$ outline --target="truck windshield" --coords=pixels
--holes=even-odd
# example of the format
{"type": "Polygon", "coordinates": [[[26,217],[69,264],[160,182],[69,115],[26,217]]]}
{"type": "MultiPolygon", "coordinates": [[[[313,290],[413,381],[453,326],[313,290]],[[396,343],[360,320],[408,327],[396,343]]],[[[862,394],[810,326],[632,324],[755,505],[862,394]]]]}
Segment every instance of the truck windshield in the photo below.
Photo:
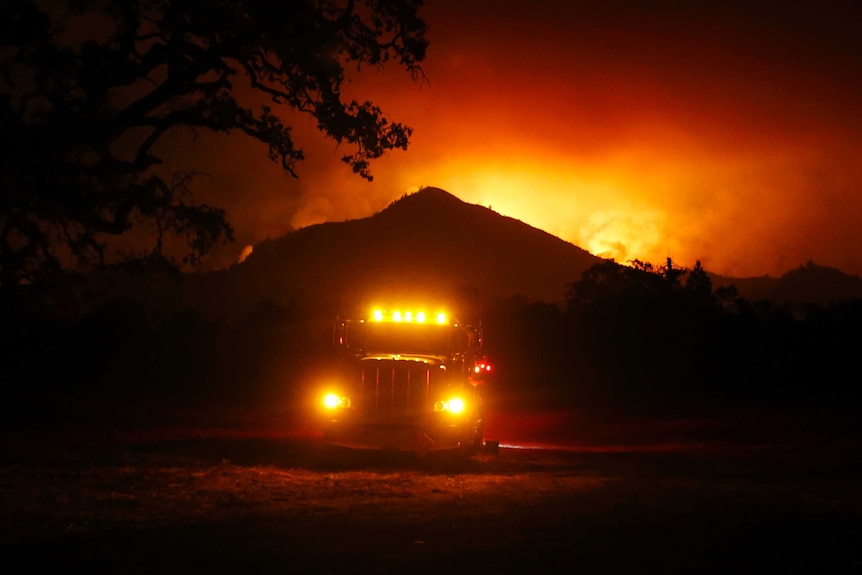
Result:
{"type": "Polygon", "coordinates": [[[421,324],[393,323],[370,323],[364,324],[363,335],[363,347],[366,352],[375,353],[406,353],[434,355],[446,355],[452,350],[461,350],[466,342],[458,341],[466,337],[458,338],[459,329],[448,326],[421,324]]]}

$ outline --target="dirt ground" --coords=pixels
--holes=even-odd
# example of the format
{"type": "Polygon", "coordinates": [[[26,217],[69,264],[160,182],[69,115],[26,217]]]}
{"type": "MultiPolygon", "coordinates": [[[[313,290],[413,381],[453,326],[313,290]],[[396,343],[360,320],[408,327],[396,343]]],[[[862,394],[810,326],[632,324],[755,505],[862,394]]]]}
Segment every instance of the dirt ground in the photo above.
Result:
{"type": "Polygon", "coordinates": [[[766,434],[757,441],[739,441],[739,435],[688,429],[686,433],[630,433],[627,441],[599,437],[550,446],[545,436],[534,434],[530,443],[504,440],[497,455],[483,453],[468,459],[440,456],[420,459],[410,455],[324,452],[313,438],[236,429],[182,434],[174,429],[118,434],[55,434],[14,431],[3,433],[0,460],[0,571],[7,574],[64,571],[95,573],[550,573],[580,570],[608,573],[862,573],[862,511],[860,442],[855,436],[810,433],[766,434]]]}

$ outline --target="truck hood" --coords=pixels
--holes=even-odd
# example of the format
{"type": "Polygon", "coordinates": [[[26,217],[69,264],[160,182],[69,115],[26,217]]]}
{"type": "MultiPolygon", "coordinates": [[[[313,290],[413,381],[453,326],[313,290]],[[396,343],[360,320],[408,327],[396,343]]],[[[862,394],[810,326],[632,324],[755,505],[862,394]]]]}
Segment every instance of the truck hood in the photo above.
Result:
{"type": "Polygon", "coordinates": [[[444,356],[417,354],[384,354],[378,353],[364,356],[360,362],[379,361],[414,362],[421,363],[434,367],[440,366],[446,363],[446,357],[444,356]]]}

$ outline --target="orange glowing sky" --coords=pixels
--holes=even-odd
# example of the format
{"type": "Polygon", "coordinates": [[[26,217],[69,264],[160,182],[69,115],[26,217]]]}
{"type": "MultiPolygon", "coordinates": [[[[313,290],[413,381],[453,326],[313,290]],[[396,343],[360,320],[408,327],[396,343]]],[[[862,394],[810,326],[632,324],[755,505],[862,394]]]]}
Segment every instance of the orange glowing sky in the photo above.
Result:
{"type": "Polygon", "coordinates": [[[669,256],[685,267],[700,259],[708,271],[732,276],[779,275],[810,260],[862,275],[862,196],[859,192],[862,161],[862,39],[852,3],[830,2],[708,2],[641,2],[487,1],[428,0],[422,12],[429,26],[430,46],[424,68],[429,82],[420,85],[396,67],[356,76],[344,93],[378,103],[390,118],[415,128],[410,150],[392,154],[372,165],[375,181],[370,184],[351,174],[333,143],[322,140],[305,120],[294,125],[309,160],[299,165],[300,180],[291,178],[267,160],[263,147],[237,137],[200,139],[189,146],[198,162],[195,166],[210,172],[206,200],[226,206],[236,229],[237,243],[220,255],[234,259],[244,246],[307,224],[369,216],[403,194],[425,185],[438,186],[471,203],[481,204],[545,230],[597,254],[624,262],[635,258],[659,263],[669,256]]]}

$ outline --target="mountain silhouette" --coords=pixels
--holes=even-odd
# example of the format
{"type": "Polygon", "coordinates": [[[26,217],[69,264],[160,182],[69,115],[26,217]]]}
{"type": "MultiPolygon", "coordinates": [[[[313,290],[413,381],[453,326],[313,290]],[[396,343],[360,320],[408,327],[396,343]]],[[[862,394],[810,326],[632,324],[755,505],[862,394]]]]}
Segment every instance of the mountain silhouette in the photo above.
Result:
{"type": "MultiPolygon", "coordinates": [[[[244,317],[253,310],[286,308],[321,317],[331,317],[337,313],[355,313],[373,305],[441,305],[476,309],[497,299],[519,295],[531,300],[562,304],[567,285],[580,279],[583,272],[603,259],[553,235],[482,206],[468,203],[439,188],[427,187],[399,199],[371,217],[308,226],[258,244],[243,262],[221,271],[187,275],[174,306],[195,308],[209,316],[232,320],[244,317]]],[[[778,278],[764,277],[736,278],[711,275],[714,287],[733,284],[747,300],[821,304],[862,297],[862,279],[839,270],[809,263],[778,278]]]]}
{"type": "Polygon", "coordinates": [[[772,301],[780,303],[819,304],[824,305],[851,299],[862,299],[862,279],[857,276],[851,276],[835,268],[818,265],[811,261],[776,278],[767,276],[746,278],[729,278],[716,276],[713,281],[714,286],[735,285],[740,295],[751,301],[772,301]]]}
{"type": "Polygon", "coordinates": [[[516,295],[549,302],[563,301],[567,284],[578,280],[583,272],[601,259],[570,243],[513,218],[500,215],[489,208],[467,203],[440,188],[428,187],[395,201],[371,217],[309,226],[258,244],[247,259],[225,271],[197,274],[186,288],[188,303],[215,313],[242,312],[264,300],[317,312],[344,312],[380,302],[451,304],[457,298],[472,300],[473,304],[516,295]]]}

